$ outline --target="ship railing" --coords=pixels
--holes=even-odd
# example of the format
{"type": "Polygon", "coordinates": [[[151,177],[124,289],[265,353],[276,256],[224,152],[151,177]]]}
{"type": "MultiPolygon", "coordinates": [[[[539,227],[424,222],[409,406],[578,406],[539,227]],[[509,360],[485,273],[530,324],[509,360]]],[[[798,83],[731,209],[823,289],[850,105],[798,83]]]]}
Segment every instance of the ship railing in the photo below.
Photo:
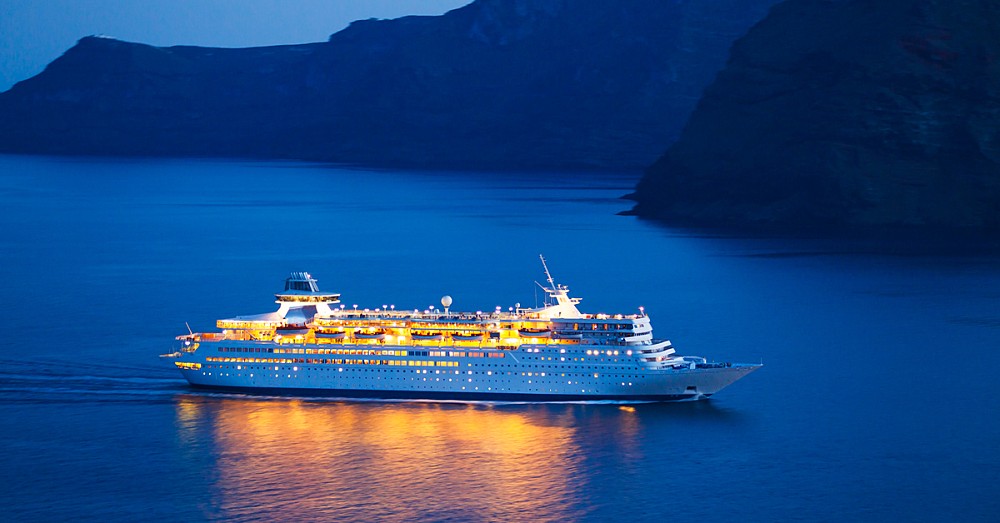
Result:
{"type": "Polygon", "coordinates": [[[263,338],[254,331],[238,330],[231,330],[224,333],[223,339],[235,341],[256,341],[263,338]]]}
{"type": "Polygon", "coordinates": [[[650,349],[642,349],[635,351],[639,354],[645,355],[652,354],[656,354],[673,349],[673,347],[669,345],[665,346],[650,349]]]}
{"type": "Polygon", "coordinates": [[[409,320],[413,321],[426,320],[441,321],[439,320],[477,321],[497,319],[514,320],[521,318],[517,314],[507,311],[478,311],[474,313],[468,312],[445,312],[437,310],[412,311],[404,310],[341,309],[333,311],[331,315],[318,317],[317,320],[335,319],[394,320],[409,320]]]}
{"type": "MultiPolygon", "coordinates": [[[[514,310],[502,310],[467,312],[445,312],[437,309],[415,310],[335,309],[330,315],[315,318],[320,321],[327,320],[359,319],[367,321],[376,320],[437,321],[514,321],[535,320],[547,322],[553,320],[538,313],[534,309],[518,308],[514,310]]],[[[645,317],[639,314],[616,314],[594,313],[592,314],[583,314],[578,318],[558,318],[559,323],[564,323],[574,320],[633,320],[645,317]]]]}
{"type": "Polygon", "coordinates": [[[709,363],[695,363],[696,368],[703,369],[708,369],[729,368],[734,365],[730,362],[713,362],[709,363]]]}

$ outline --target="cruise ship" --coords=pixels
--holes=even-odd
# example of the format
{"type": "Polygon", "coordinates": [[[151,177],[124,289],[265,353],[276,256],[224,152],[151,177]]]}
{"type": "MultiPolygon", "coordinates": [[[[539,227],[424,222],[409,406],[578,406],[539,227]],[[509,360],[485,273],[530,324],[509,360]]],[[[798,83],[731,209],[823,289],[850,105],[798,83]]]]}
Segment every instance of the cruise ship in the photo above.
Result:
{"type": "Polygon", "coordinates": [[[316,280],[307,272],[294,272],[286,279],[283,291],[275,294],[278,311],[217,320],[218,332],[191,332],[177,337],[181,348],[163,357],[169,358],[193,387],[252,394],[399,399],[512,401],[582,401],[605,400],[629,402],[680,401],[708,398],[762,365],[709,362],[703,357],[679,355],[669,340],[654,339],[649,317],[641,306],[636,314],[584,314],[576,307],[582,299],[569,296],[568,286],[555,283],[542,257],[548,287],[538,283],[547,297],[543,306],[470,312],[452,312],[450,296],[441,298],[442,308],[401,310],[392,305],[361,309],[340,304],[340,294],[320,291],[316,280]]]}

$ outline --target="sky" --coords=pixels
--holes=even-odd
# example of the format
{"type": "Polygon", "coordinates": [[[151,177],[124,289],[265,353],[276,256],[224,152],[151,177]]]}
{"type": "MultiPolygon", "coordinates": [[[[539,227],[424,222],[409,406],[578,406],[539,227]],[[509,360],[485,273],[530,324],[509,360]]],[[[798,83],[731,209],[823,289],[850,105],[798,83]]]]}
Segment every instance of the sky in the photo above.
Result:
{"type": "Polygon", "coordinates": [[[351,21],[370,18],[394,18],[413,14],[437,15],[471,2],[471,0],[0,0],[0,92],[8,90],[14,83],[36,75],[84,36],[101,34],[128,41],[140,42],[158,46],[189,45],[224,47],[245,47],[325,41],[331,34],[347,26],[351,21]]]}

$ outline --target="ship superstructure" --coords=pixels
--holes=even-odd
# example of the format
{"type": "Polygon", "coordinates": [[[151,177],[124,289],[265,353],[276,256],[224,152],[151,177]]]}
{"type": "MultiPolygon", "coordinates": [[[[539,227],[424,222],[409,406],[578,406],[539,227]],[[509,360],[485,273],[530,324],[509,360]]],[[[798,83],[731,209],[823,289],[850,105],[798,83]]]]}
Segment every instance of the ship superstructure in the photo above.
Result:
{"type": "Polygon", "coordinates": [[[314,396],[517,401],[574,401],[585,400],[670,401],[706,398],[761,366],[756,364],[708,363],[704,357],[678,355],[669,340],[654,340],[649,318],[641,308],[638,314],[583,314],[577,307],[581,299],[569,297],[569,288],[555,283],[543,260],[548,286],[541,286],[547,297],[545,305],[534,308],[514,307],[490,311],[452,312],[450,296],[441,299],[443,309],[401,310],[385,305],[372,309],[340,304],[340,294],[320,292],[316,280],[307,272],[291,273],[282,292],[275,294],[278,310],[270,313],[217,320],[218,332],[178,335],[183,347],[169,356],[192,386],[241,392],[314,396]]]}

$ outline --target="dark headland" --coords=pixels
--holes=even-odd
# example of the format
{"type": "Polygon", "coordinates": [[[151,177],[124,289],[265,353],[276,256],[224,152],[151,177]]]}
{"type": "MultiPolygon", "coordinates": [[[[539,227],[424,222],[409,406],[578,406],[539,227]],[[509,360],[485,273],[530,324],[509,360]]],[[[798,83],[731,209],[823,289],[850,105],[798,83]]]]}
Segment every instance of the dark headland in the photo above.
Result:
{"type": "Polygon", "coordinates": [[[320,43],[259,48],[156,47],[97,37],[84,38],[38,75],[0,94],[0,152],[89,155],[188,156],[295,159],[375,166],[496,170],[535,169],[649,169],[634,193],[635,214],[677,226],[760,232],[821,231],[895,231],[988,234],[996,238],[1000,223],[1000,4],[992,0],[726,0],[708,2],[689,0],[478,0],[443,15],[360,21],[320,43]]]}
{"type": "Polygon", "coordinates": [[[911,1],[907,0],[791,0],[775,6],[767,17],[733,45],[730,61],[704,95],[676,143],[646,173],[633,197],[638,202],[634,213],[679,225],[770,230],[902,231],[952,233],[1000,233],[1000,3],[989,0],[911,1]]]}
{"type": "Polygon", "coordinates": [[[778,0],[669,1],[655,0],[479,0],[443,15],[359,21],[321,43],[260,48],[226,49],[183,46],[163,48],[96,37],[85,38],[36,76],[0,95],[0,151],[48,154],[77,154],[285,158],[384,166],[497,169],[550,168],[641,169],[653,162],[676,137],[704,89],[724,64],[730,46],[778,0]]]}

